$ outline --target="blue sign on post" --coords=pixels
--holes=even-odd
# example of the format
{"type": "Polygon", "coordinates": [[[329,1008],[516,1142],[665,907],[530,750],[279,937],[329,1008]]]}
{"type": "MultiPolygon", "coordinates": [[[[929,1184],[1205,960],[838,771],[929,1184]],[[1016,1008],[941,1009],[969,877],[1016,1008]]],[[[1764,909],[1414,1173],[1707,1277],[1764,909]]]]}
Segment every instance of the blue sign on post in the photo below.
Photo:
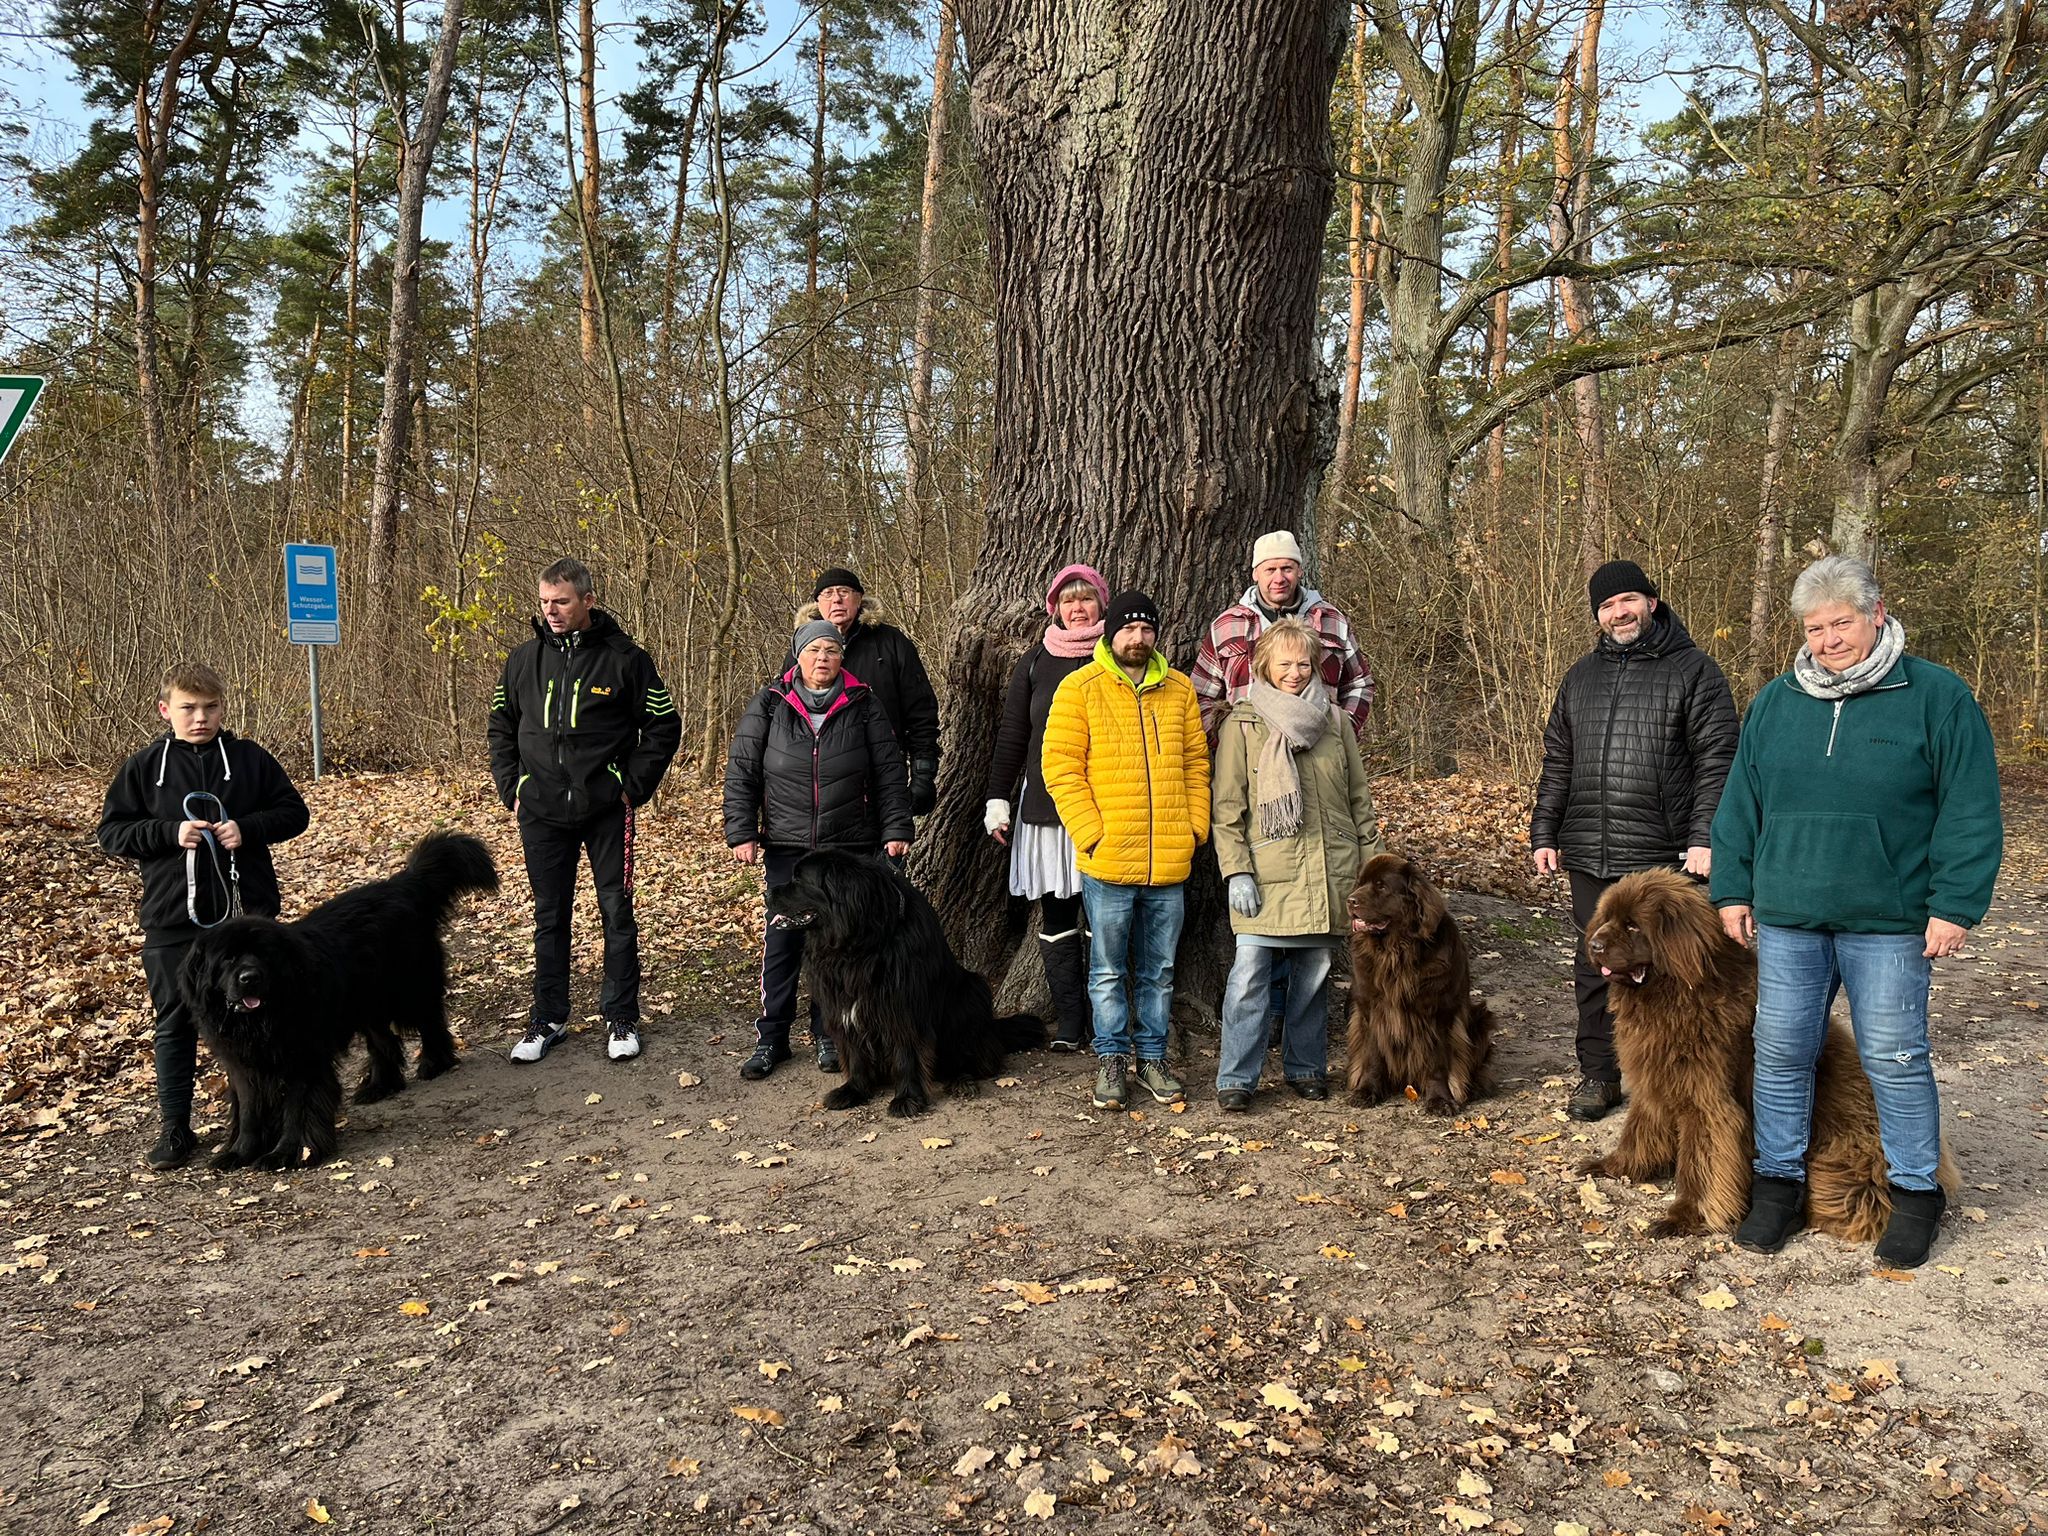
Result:
{"type": "Polygon", "coordinates": [[[284,550],[289,641],[308,646],[311,738],[313,777],[317,782],[323,770],[323,749],[318,646],[339,644],[339,606],[335,547],[305,544],[285,544],[284,550]]]}
{"type": "Polygon", "coordinates": [[[291,644],[334,645],[339,644],[339,611],[335,547],[305,544],[286,544],[284,550],[288,625],[291,644]]]}

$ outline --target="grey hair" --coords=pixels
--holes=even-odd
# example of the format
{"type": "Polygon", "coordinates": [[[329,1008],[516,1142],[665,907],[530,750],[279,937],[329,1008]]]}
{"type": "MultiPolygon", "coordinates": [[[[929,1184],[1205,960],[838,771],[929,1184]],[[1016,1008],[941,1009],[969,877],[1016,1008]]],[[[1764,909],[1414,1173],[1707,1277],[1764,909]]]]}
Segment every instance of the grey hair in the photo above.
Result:
{"type": "Polygon", "coordinates": [[[1790,595],[1790,607],[1795,617],[1803,621],[1815,608],[1832,603],[1844,603],[1866,618],[1873,618],[1881,600],[1879,585],[1873,570],[1867,563],[1847,555],[1830,555],[1811,564],[1794,580],[1790,595]]]}
{"type": "Polygon", "coordinates": [[[1070,597],[1086,594],[1096,597],[1099,606],[1102,602],[1100,589],[1093,580],[1086,577],[1077,576],[1071,578],[1061,586],[1055,594],[1053,600],[1055,607],[1070,597]]]}
{"type": "Polygon", "coordinates": [[[588,597],[593,589],[593,580],[588,568],[578,560],[566,557],[557,560],[544,569],[539,576],[539,584],[551,586],[567,585],[572,587],[578,597],[588,597]]]}

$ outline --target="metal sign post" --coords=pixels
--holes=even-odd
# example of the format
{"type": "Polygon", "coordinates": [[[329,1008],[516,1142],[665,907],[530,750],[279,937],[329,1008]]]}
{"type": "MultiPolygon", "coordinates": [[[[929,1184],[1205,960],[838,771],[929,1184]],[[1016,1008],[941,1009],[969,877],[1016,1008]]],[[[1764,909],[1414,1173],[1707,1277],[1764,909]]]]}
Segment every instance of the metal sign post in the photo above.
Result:
{"type": "Polygon", "coordinates": [[[286,544],[284,550],[289,638],[292,644],[303,644],[308,648],[313,778],[317,782],[323,770],[323,750],[319,647],[339,644],[339,611],[336,554],[334,546],[299,544],[286,544]]]}
{"type": "Polygon", "coordinates": [[[46,380],[39,376],[0,376],[0,462],[4,460],[25,425],[34,406],[45,386],[46,380]]]}

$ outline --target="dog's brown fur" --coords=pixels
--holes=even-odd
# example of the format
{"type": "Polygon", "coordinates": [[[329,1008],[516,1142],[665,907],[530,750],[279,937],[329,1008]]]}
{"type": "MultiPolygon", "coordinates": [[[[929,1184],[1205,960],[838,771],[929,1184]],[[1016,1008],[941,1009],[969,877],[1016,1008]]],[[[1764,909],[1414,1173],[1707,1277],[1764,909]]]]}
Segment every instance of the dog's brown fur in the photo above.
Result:
{"type": "Polygon", "coordinates": [[[1378,854],[1364,866],[1349,898],[1353,971],[1349,1019],[1347,1077],[1350,1093],[1361,1102],[1375,1102],[1412,1085],[1429,1113],[1447,1115],[1488,1090],[1492,1019],[1485,1003],[1472,1001],[1468,957],[1462,935],[1441,896],[1413,863],[1399,855],[1378,854]]]}
{"type": "MultiPolygon", "coordinates": [[[[1701,886],[1675,872],[1659,870],[1624,877],[1603,896],[1587,933],[1588,954],[1609,976],[1617,1052],[1630,1095],[1626,1120],[1614,1152],[1581,1165],[1582,1174],[1646,1181],[1675,1175],[1674,1199],[1651,1229],[1655,1236],[1735,1230],[1748,1210],[1753,1150],[1751,1107],[1756,966],[1752,953],[1728,937],[1701,886]]],[[[1807,1174],[1807,1225],[1852,1243],[1872,1243],[1883,1233],[1890,1216],[1889,1182],[1872,1093],[1850,1028],[1836,1024],[1828,1032],[1817,1071],[1807,1174]]],[[[1957,1172],[1944,1146],[1938,1179],[1953,1195],[1957,1172]]]]}

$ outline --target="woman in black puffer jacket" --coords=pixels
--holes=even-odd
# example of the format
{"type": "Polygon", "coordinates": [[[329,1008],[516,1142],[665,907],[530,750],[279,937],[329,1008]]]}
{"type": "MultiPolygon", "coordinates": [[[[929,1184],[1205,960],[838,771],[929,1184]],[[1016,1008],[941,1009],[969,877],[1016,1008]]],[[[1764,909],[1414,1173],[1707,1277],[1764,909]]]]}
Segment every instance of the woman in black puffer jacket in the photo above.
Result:
{"type": "MultiPolygon", "coordinates": [[[[883,711],[863,683],[843,669],[844,642],[836,626],[820,618],[798,629],[792,648],[797,660],[779,682],[763,688],[745,712],[732,742],[724,780],[725,838],[736,860],[749,864],[764,856],[766,884],[771,888],[787,883],[804,853],[827,848],[898,858],[907,850],[914,828],[900,750],[883,711]]],[[[740,1070],[747,1079],[763,1078],[790,1056],[789,1039],[803,948],[802,930],[770,928],[764,931],[760,1014],[755,1024],[756,1048],[740,1070]]],[[[814,1002],[810,1025],[821,1070],[838,1071],[837,1047],[820,1027],[814,1002]]]]}

